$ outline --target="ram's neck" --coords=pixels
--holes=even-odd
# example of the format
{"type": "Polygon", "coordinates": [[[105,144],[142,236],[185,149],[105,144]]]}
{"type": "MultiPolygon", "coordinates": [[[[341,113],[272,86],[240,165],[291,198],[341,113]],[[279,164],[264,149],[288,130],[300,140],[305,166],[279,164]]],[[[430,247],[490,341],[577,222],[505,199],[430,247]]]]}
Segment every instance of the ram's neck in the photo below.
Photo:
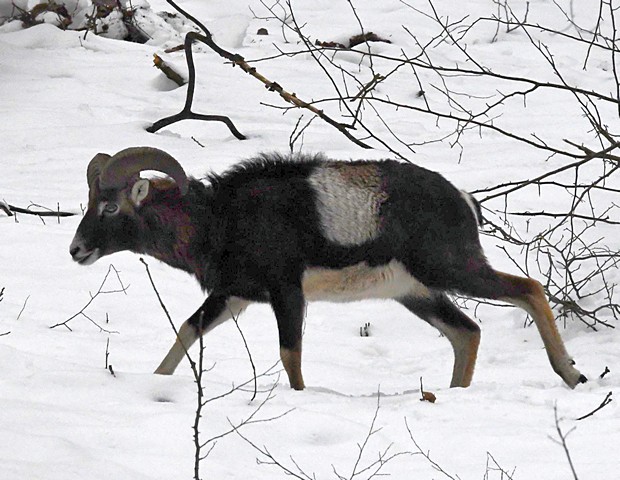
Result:
{"type": "Polygon", "coordinates": [[[153,182],[151,202],[142,209],[142,223],[144,243],[143,252],[171,266],[185,271],[195,276],[202,285],[209,261],[210,243],[206,235],[211,217],[210,196],[206,186],[195,180],[191,180],[188,193],[182,198],[176,188],[167,188],[168,185],[162,182],[153,182]]]}

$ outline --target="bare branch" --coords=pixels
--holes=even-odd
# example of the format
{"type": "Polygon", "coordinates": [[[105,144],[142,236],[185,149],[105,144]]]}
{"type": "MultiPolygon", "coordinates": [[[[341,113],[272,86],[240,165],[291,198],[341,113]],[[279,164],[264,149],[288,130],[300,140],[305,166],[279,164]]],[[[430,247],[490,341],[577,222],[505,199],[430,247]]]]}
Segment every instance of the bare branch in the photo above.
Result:
{"type": "Polygon", "coordinates": [[[570,429],[568,432],[564,433],[560,425],[560,421],[558,417],[557,404],[554,407],[554,417],[556,432],[560,440],[554,440],[561,445],[563,449],[570,467],[574,480],[578,480],[578,477],[574,467],[573,463],[567,443],[567,439],[568,435],[574,431],[574,428],[570,429]]]}
{"type": "Polygon", "coordinates": [[[40,217],[65,217],[77,215],[76,213],[57,210],[53,210],[46,207],[41,207],[40,205],[32,204],[25,208],[12,205],[5,202],[0,201],[0,209],[4,211],[8,216],[13,216],[13,213],[19,213],[31,215],[36,215],[40,217]],[[43,210],[32,210],[33,206],[35,208],[43,208],[43,210]]]}
{"type": "Polygon", "coordinates": [[[69,322],[80,316],[83,316],[100,329],[100,331],[108,333],[117,333],[119,332],[106,330],[85,313],[85,312],[95,300],[100,295],[112,294],[117,293],[122,293],[126,294],[126,292],[129,287],[124,285],[117,270],[111,263],[97,291],[94,295],[90,292],[90,300],[76,313],[64,321],[51,326],[52,329],[61,326],[63,326],[72,332],[72,330],[69,326],[69,322]],[[112,271],[115,273],[116,279],[120,286],[119,288],[105,290],[104,288],[112,271]]]}
{"type": "Polygon", "coordinates": [[[228,117],[196,114],[191,111],[195,82],[195,69],[193,63],[191,46],[194,41],[199,41],[206,45],[223,58],[231,62],[235,66],[239,66],[241,70],[263,83],[268,90],[278,93],[286,102],[298,108],[303,108],[309,110],[327,123],[334,127],[354,143],[363,148],[372,148],[356,138],[347,130],[354,128],[334,120],[323,111],[318,109],[311,104],[297,97],[296,93],[290,93],[275,81],[271,81],[260,73],[245,60],[241,55],[232,53],[222,48],[214,42],[210,31],[203,25],[181,8],[173,0],[167,0],[169,4],[198,25],[203,30],[204,35],[194,32],[190,32],[186,35],[185,44],[185,51],[190,76],[185,106],[180,113],[156,122],[146,130],[152,133],[168,125],[184,119],[214,120],[224,122],[238,139],[245,139],[245,136],[238,132],[228,117]]]}
{"type": "Polygon", "coordinates": [[[590,412],[576,419],[577,421],[582,420],[587,418],[593,415],[600,410],[609,404],[613,401],[612,396],[613,392],[609,392],[599,406],[590,412]]]}

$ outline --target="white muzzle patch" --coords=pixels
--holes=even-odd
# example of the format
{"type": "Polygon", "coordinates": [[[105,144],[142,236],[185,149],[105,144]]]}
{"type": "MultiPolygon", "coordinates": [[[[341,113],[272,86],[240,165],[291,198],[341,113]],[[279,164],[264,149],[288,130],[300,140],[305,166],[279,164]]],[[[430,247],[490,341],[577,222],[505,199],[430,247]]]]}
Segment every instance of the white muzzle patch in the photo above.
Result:
{"type": "Polygon", "coordinates": [[[81,237],[76,235],[73,240],[70,246],[70,253],[74,261],[75,261],[81,265],[90,265],[97,261],[101,256],[101,252],[99,248],[88,250],[84,247],[84,243],[81,237]]]}

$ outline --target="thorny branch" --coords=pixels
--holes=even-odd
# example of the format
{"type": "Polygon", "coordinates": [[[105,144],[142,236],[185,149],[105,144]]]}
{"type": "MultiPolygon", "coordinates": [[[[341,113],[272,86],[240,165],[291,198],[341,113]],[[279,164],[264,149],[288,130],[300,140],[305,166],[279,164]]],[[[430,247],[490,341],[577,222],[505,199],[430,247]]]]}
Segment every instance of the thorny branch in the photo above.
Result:
{"type": "MultiPolygon", "coordinates": [[[[205,404],[204,399],[204,392],[202,379],[205,369],[203,365],[204,357],[204,346],[202,336],[199,336],[199,357],[197,362],[190,356],[188,350],[182,342],[180,343],[184,350],[185,355],[189,362],[193,375],[196,388],[196,410],[192,426],[194,449],[194,480],[200,480],[200,462],[203,455],[200,437],[200,422],[202,415],[202,411],[205,404]]],[[[160,305],[178,341],[179,339],[179,333],[165,304],[156,286],[147,262],[141,257],[140,261],[145,267],[147,275],[160,305]]],[[[203,315],[201,313],[198,328],[202,330],[203,315]]]]}

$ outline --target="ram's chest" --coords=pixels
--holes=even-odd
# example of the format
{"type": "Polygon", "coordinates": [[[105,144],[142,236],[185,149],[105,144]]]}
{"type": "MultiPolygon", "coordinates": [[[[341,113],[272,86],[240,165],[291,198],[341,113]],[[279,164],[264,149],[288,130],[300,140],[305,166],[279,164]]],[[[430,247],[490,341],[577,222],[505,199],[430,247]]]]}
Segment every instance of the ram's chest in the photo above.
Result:
{"type": "Polygon", "coordinates": [[[302,280],[302,287],[305,298],[309,301],[349,302],[372,298],[383,299],[402,298],[408,296],[426,297],[430,295],[429,289],[417,279],[408,273],[401,263],[393,259],[389,264],[373,267],[364,262],[340,269],[333,269],[318,267],[312,267],[305,270],[302,280]]]}

